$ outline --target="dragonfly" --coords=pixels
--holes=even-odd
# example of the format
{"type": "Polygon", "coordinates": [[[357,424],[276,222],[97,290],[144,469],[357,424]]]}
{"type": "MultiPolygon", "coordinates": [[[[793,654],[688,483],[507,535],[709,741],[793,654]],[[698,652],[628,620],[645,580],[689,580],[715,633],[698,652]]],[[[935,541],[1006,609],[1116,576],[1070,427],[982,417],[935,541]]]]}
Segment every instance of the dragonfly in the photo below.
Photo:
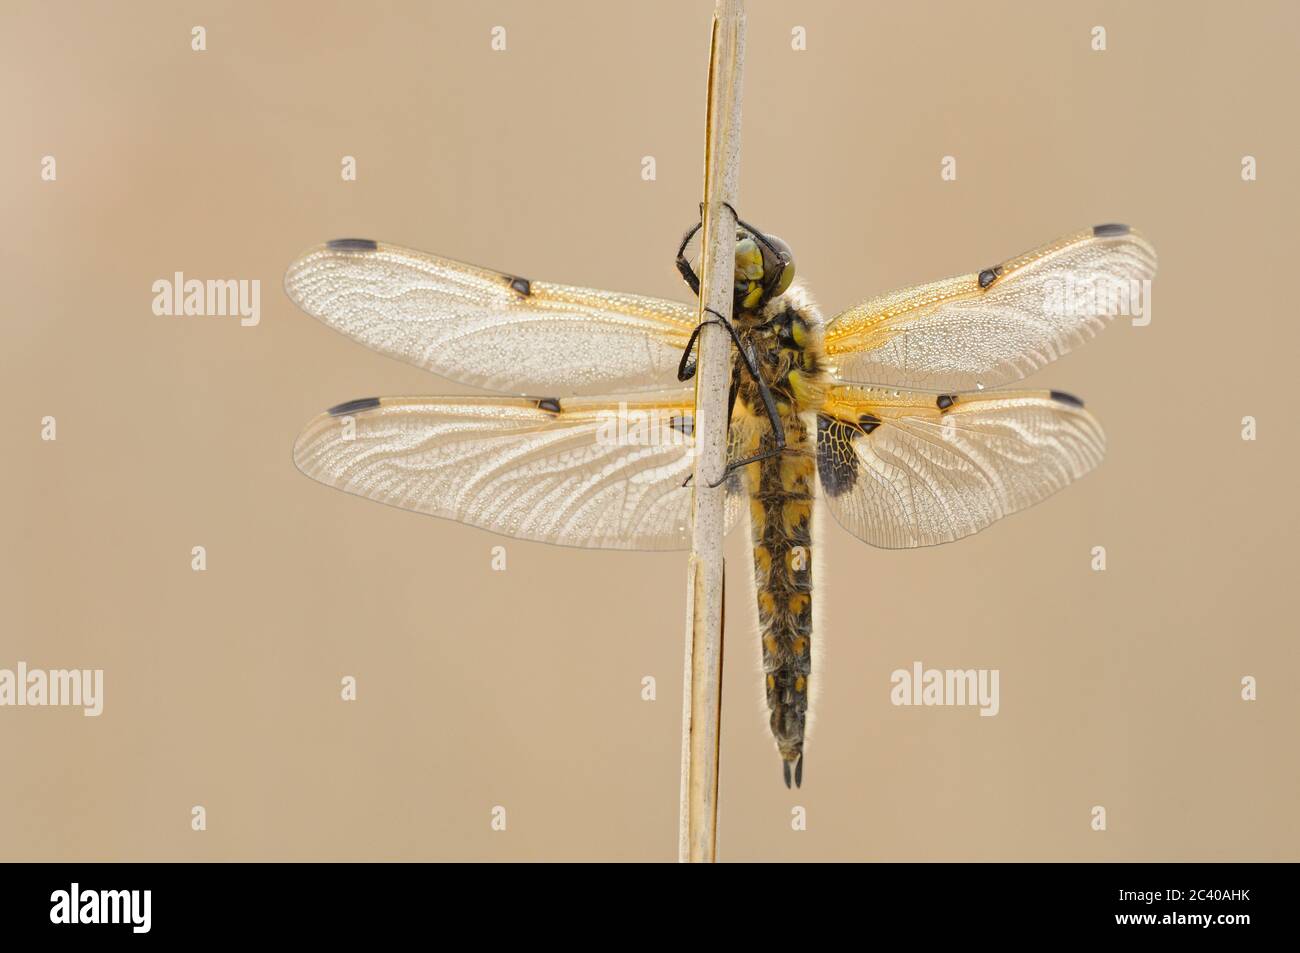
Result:
{"type": "MultiPolygon", "coordinates": [[[[1048,497],[1098,466],[1106,446],[1102,428],[1080,399],[1062,391],[1024,388],[1020,381],[1095,336],[1114,316],[1112,289],[1134,288],[1156,274],[1156,251],[1134,228],[1113,224],[1094,226],[972,272],[871,298],[826,321],[800,278],[787,243],[736,218],[733,313],[705,318],[726,327],[734,342],[724,495],[728,530],[748,515],[764,696],[786,786],[802,784],[812,678],[814,502],[863,542],[889,550],[958,541],[1048,497]]],[[[288,297],[311,316],[376,351],[497,396],[368,397],[336,405],[306,424],[292,451],[298,469],[321,483],[370,499],[525,540],[613,550],[689,550],[694,434],[693,348],[700,326],[697,304],[538,281],[372,240],[340,239],[309,249],[288,268],[284,284],[288,297]]],[[[681,241],[675,264],[697,297],[700,279],[685,252],[698,224],[681,241]]]]}

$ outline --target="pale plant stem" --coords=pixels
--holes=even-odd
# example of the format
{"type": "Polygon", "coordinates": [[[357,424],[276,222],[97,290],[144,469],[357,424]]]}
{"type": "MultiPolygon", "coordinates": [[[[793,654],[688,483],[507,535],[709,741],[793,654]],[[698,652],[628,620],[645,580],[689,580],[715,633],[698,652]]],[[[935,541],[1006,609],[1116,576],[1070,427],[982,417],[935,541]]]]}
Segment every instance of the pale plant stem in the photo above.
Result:
{"type": "MultiPolygon", "coordinates": [[[[708,862],[716,859],[724,605],[724,530],[725,486],[710,487],[723,474],[726,463],[731,340],[723,327],[707,326],[700,334],[694,426],[696,452],[693,480],[693,541],[689,564],[683,717],[681,795],[679,821],[679,861],[708,862]]],[[[735,224],[728,206],[736,207],[739,166],[741,103],[745,26],[743,0],[716,0],[708,80],[700,312],[706,318],[705,306],[730,319],[733,301],[735,224]]]]}

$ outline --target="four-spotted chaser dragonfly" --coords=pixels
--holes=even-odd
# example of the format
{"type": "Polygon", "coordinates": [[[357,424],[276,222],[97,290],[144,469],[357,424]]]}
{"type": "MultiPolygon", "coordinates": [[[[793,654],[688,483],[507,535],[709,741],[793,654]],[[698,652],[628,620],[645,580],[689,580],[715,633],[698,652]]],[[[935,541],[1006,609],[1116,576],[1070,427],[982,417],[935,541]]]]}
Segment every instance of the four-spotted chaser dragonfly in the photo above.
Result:
{"type": "MultiPolygon", "coordinates": [[[[1065,307],[1064,289],[1125,287],[1153,277],[1157,260],[1150,243],[1124,225],[1098,225],[979,271],[870,299],[825,323],[795,273],[788,245],[737,219],[734,307],[728,328],[737,346],[732,374],[726,510],[729,528],[748,505],[767,705],[786,784],[801,784],[812,658],[812,507],[819,483],[826,506],[844,528],[869,544],[891,549],[959,540],[1045,498],[1097,466],[1105,449],[1102,429],[1077,398],[1059,391],[992,388],[1013,384],[1095,335],[1107,323],[1107,308],[1065,307]]],[[[375,350],[469,385],[525,396],[367,398],[340,404],[310,422],[295,443],[294,460],[305,475],[351,493],[523,539],[573,546],[656,550],[689,548],[694,394],[687,385],[697,308],[667,300],[534,281],[375,241],[343,238],[309,250],[287,270],[285,291],[304,311],[375,350]]],[[[683,253],[695,227],[677,252],[678,269],[698,295],[698,279],[683,253]]]]}

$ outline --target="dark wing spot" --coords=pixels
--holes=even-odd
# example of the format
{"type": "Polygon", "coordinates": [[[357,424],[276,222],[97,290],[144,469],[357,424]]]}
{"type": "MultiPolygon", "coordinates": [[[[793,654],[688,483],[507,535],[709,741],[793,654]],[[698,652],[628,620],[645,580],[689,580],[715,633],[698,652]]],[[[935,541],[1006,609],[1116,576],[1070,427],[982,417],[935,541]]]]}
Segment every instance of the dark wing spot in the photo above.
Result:
{"type": "Polygon", "coordinates": [[[694,434],[694,425],[693,416],[689,415],[679,415],[673,417],[670,422],[670,426],[675,430],[689,436],[694,434]]]}
{"type": "Polygon", "coordinates": [[[378,246],[375,240],[354,238],[343,238],[327,241],[327,247],[334,250],[353,251],[360,252],[377,250],[378,246]]]}
{"type": "Polygon", "coordinates": [[[936,405],[941,410],[945,410],[951,407],[956,401],[956,395],[942,395],[937,398],[936,405]]]}
{"type": "Polygon", "coordinates": [[[849,492],[856,483],[858,460],[852,445],[852,439],[861,434],[860,430],[852,425],[832,417],[820,414],[817,418],[817,466],[821,485],[829,497],[837,497],[849,492]]]}
{"type": "Polygon", "coordinates": [[[1080,407],[1084,407],[1084,402],[1079,398],[1066,392],[1053,390],[1049,392],[1051,399],[1070,405],[1080,407]]]}
{"type": "Polygon", "coordinates": [[[381,399],[376,397],[369,397],[348,401],[329,408],[328,413],[333,416],[343,416],[370,409],[380,406],[381,399]]]}
{"type": "Polygon", "coordinates": [[[544,398],[537,401],[537,408],[550,413],[557,414],[561,412],[560,400],[556,398],[544,398]]]}
{"type": "Polygon", "coordinates": [[[1113,223],[1094,225],[1092,230],[1095,237],[1105,237],[1126,235],[1131,231],[1130,226],[1125,224],[1113,223]]]}
{"type": "Polygon", "coordinates": [[[862,414],[858,422],[860,427],[864,433],[869,434],[881,424],[881,419],[871,414],[862,414]]]}
{"type": "Polygon", "coordinates": [[[510,279],[509,284],[512,289],[519,294],[526,297],[531,294],[531,284],[528,279],[520,277],[515,277],[510,279]]]}
{"type": "Polygon", "coordinates": [[[978,281],[980,288],[986,288],[1002,275],[1002,266],[998,265],[991,268],[984,269],[979,273],[978,281]]]}

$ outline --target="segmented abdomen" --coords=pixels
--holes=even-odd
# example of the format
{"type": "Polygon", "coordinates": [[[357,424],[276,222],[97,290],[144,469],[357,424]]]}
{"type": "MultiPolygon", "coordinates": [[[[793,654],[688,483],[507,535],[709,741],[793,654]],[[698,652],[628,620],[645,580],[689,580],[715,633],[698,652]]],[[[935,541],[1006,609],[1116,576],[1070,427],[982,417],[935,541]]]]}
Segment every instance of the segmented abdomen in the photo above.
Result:
{"type": "MultiPolygon", "coordinates": [[[[772,301],[759,312],[738,315],[742,339],[754,355],[760,373],[771,392],[785,442],[784,452],[743,468],[751,502],[751,521],[766,700],[787,786],[801,784],[811,671],[812,635],[812,582],[811,521],[816,472],[814,439],[803,419],[820,409],[828,380],[822,357],[822,327],[820,314],[797,280],[785,295],[772,301]]],[[[737,356],[735,367],[740,444],[736,449],[742,459],[776,450],[776,436],[759,388],[737,356]]]]}
{"type": "MultiPolygon", "coordinates": [[[[751,500],[751,524],[765,687],[771,727],[783,764],[787,786],[793,774],[796,785],[801,782],[803,746],[808,707],[812,631],[811,524],[815,470],[812,441],[801,418],[792,415],[783,418],[788,452],[750,467],[747,477],[751,500]]],[[[770,433],[763,436],[760,450],[772,446],[770,433]]]]}

